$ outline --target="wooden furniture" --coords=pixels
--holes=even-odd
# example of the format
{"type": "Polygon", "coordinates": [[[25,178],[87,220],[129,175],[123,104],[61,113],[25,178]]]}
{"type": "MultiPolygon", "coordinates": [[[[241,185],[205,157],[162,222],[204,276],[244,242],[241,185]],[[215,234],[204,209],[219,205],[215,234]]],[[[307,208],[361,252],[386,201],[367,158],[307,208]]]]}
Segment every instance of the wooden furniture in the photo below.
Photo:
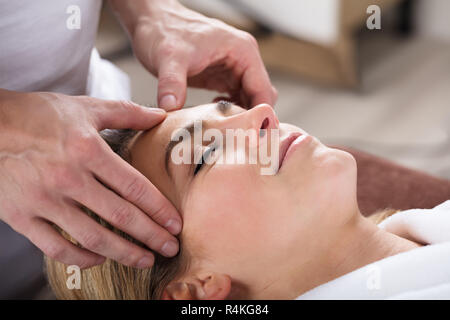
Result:
{"type": "Polygon", "coordinates": [[[383,12],[403,2],[402,0],[341,0],[340,4],[338,37],[334,44],[327,46],[300,40],[277,33],[258,38],[261,54],[267,67],[292,73],[323,84],[347,87],[356,87],[359,83],[356,46],[356,37],[357,31],[364,27],[368,16],[366,12],[368,5],[377,4],[381,9],[381,16],[383,20],[383,12]]]}

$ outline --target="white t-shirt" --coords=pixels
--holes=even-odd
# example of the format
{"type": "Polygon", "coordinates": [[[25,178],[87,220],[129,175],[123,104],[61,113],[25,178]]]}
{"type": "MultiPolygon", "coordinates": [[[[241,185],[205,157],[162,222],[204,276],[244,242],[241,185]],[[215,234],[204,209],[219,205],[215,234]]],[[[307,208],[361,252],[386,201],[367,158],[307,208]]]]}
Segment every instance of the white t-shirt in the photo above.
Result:
{"type": "Polygon", "coordinates": [[[49,91],[75,95],[86,93],[91,55],[94,46],[102,0],[0,0],[0,88],[18,91],[49,91]],[[78,12],[80,19],[79,29],[77,29],[77,18],[78,12]]]}

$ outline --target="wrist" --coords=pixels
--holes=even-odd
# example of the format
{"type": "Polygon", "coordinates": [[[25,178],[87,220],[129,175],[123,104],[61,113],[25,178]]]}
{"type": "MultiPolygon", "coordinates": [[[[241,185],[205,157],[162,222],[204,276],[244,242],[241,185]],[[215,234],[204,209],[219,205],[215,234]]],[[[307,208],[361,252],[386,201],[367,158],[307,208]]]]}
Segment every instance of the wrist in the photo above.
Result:
{"type": "Polygon", "coordinates": [[[3,129],[8,123],[9,125],[11,118],[10,120],[11,113],[12,111],[16,111],[17,107],[16,109],[11,108],[11,105],[17,97],[24,93],[20,93],[3,89],[0,88],[0,125],[3,129]]]}
{"type": "Polygon", "coordinates": [[[18,139],[18,128],[27,126],[20,117],[21,106],[17,105],[14,105],[18,95],[23,94],[3,89],[0,89],[0,151],[4,152],[9,150],[15,146],[19,146],[22,139],[18,139]]]}

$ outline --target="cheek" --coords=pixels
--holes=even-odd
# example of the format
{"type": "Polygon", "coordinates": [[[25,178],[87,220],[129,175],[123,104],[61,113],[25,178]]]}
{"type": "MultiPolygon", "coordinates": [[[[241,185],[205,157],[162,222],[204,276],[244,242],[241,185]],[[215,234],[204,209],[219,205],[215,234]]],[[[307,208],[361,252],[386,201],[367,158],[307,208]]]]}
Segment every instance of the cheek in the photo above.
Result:
{"type": "Polygon", "coordinates": [[[184,225],[183,232],[185,237],[192,243],[200,245],[207,255],[218,258],[218,250],[223,257],[231,260],[234,253],[248,252],[248,250],[255,250],[258,242],[258,235],[262,234],[267,227],[265,213],[268,209],[259,196],[263,191],[265,184],[260,182],[260,176],[246,164],[241,166],[218,166],[209,171],[190,191],[184,205],[184,225]]]}
{"type": "Polygon", "coordinates": [[[323,211],[331,206],[337,205],[342,201],[346,201],[353,198],[356,194],[356,163],[353,157],[348,153],[338,150],[320,146],[313,153],[309,158],[304,160],[300,165],[293,169],[289,178],[289,184],[294,191],[295,189],[297,204],[301,204],[303,208],[309,208],[311,212],[323,211]]]}

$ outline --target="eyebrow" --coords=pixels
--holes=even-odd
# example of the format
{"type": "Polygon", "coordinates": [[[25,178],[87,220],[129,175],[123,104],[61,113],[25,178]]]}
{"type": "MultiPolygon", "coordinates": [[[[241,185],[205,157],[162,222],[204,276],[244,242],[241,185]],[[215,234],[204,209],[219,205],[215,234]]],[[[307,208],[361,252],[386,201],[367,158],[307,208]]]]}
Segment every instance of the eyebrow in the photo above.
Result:
{"type": "MultiPolygon", "coordinates": [[[[172,178],[171,173],[169,169],[169,159],[172,151],[175,146],[183,141],[182,136],[181,134],[179,140],[170,140],[165,149],[165,168],[170,178],[172,178]]],[[[184,130],[188,131],[191,136],[195,133],[194,132],[195,128],[194,123],[190,123],[190,124],[179,130],[184,130]]]]}
{"type": "MultiPolygon", "coordinates": [[[[176,140],[170,140],[165,149],[165,168],[167,173],[170,178],[172,178],[171,172],[169,166],[169,159],[172,151],[174,147],[178,144],[183,141],[183,140],[180,135],[180,139],[176,140]]],[[[221,100],[215,106],[215,108],[221,115],[226,116],[227,112],[228,112],[232,105],[233,104],[227,101],[221,100]]],[[[194,134],[195,126],[194,127],[194,122],[192,122],[180,130],[184,130],[188,131],[191,136],[194,134]]]]}

